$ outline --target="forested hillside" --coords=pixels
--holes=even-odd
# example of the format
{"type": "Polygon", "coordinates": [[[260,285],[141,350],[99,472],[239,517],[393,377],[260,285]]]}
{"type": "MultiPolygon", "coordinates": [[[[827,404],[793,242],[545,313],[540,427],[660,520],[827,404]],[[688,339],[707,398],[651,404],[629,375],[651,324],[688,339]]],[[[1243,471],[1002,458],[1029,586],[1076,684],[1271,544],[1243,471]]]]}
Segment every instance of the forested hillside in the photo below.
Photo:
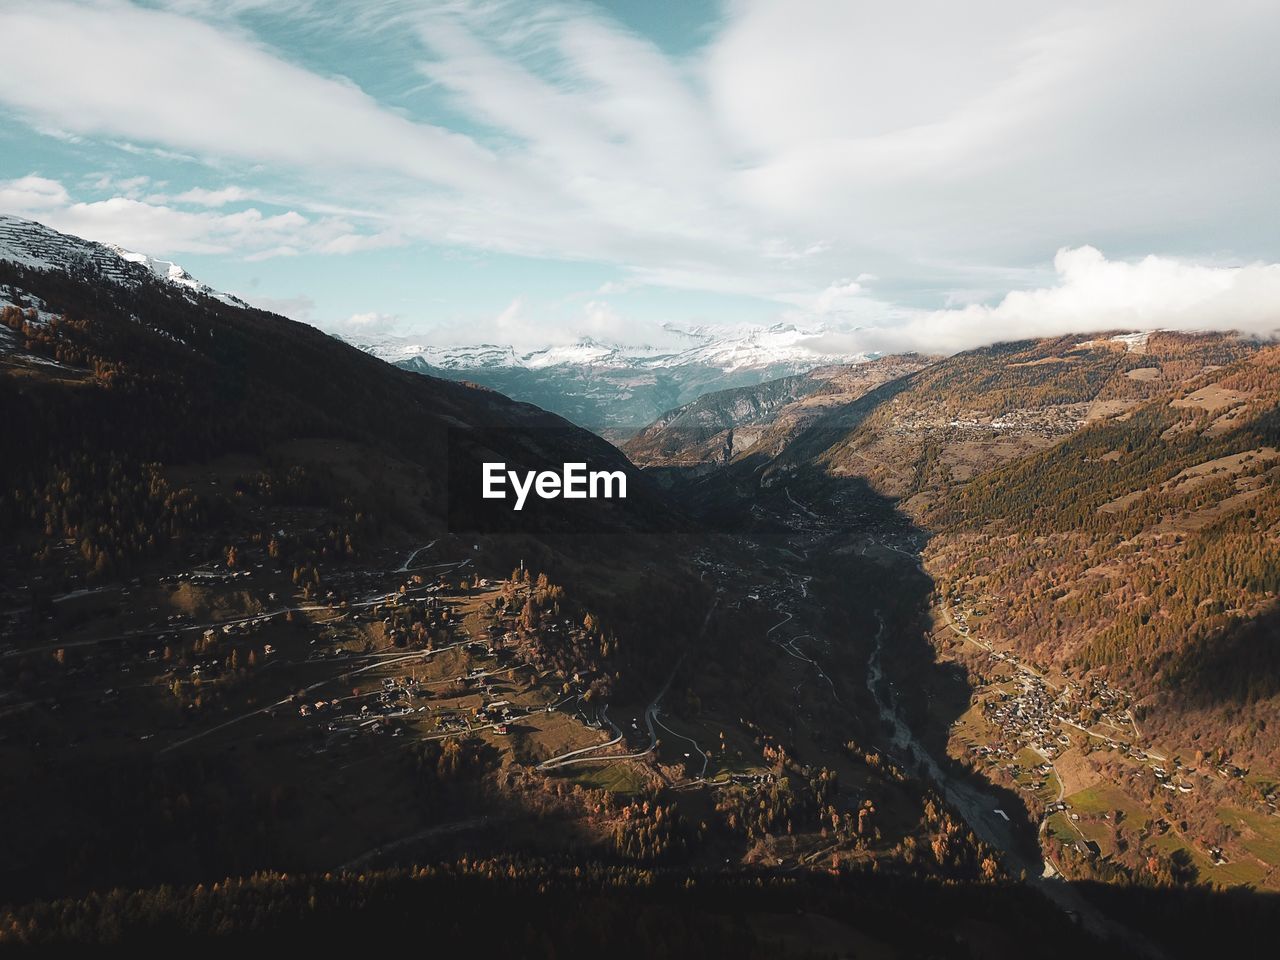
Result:
{"type": "Polygon", "coordinates": [[[1280,575],[1280,350],[1268,346],[1218,368],[1235,350],[1205,356],[1201,373],[1116,417],[1100,420],[1046,450],[950,490],[924,516],[940,534],[930,549],[931,562],[949,592],[980,599],[984,632],[1037,659],[1087,669],[1105,667],[1112,678],[1142,692],[1138,715],[1153,730],[1203,743],[1219,761],[1274,762],[1280,742],[1274,723],[1280,686],[1280,640],[1275,631],[1275,601],[1280,575]]]}
{"type": "MultiPolygon", "coordinates": [[[[479,442],[463,452],[535,468],[576,460],[631,472],[631,494],[617,509],[597,511],[595,532],[656,530],[669,512],[613,446],[553,415],[487,391],[404,372],[305,325],[144,279],[131,285],[105,281],[91,263],[79,274],[30,269],[0,259],[1,329],[9,335],[0,347],[0,396],[9,424],[0,436],[0,458],[6,465],[0,517],[6,548],[0,558],[7,588],[47,592],[136,572],[138,565],[191,552],[220,555],[237,540],[268,543],[271,530],[246,529],[238,505],[252,502],[312,511],[317,526],[288,538],[286,550],[294,564],[341,564],[365,555],[371,547],[445,530],[449,430],[471,432],[479,442]],[[230,480],[222,487],[198,474],[197,465],[213,465],[230,480]]],[[[633,537],[604,549],[595,537],[561,542],[562,560],[580,556],[590,565],[643,547],[633,537]]]]}

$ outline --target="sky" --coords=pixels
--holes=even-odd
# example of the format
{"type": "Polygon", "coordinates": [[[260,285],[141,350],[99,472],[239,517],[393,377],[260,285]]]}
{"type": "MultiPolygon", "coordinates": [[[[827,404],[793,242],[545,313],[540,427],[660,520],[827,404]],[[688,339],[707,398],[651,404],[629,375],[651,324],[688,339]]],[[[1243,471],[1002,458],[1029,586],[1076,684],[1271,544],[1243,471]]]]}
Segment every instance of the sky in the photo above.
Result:
{"type": "Polygon", "coordinates": [[[178,262],[207,284],[330,331],[361,337],[400,335],[431,343],[497,342],[532,348],[588,336],[630,344],[660,344],[672,328],[790,323],[814,330],[813,349],[953,351],[1003,339],[1107,329],[1236,329],[1266,337],[1280,328],[1280,57],[1280,5],[1270,0],[1075,2],[788,0],[545,2],[515,0],[0,0],[0,211],[178,262]]]}

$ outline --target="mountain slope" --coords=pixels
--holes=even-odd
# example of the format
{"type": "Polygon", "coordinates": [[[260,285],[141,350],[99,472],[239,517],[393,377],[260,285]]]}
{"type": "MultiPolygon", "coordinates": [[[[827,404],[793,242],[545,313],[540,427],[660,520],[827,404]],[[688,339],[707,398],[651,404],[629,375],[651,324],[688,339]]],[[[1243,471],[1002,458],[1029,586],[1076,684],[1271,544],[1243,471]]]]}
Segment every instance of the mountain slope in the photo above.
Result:
{"type": "MultiPolygon", "coordinates": [[[[5,599],[19,603],[49,592],[52,584],[91,585],[192,552],[215,555],[234,542],[259,541],[265,528],[239,514],[239,504],[261,501],[259,514],[273,502],[315,514],[303,539],[320,559],[333,558],[335,537],[346,555],[368,554],[398,543],[484,529],[457,524],[479,493],[479,461],[503,461],[509,469],[558,471],[568,461],[628,475],[628,497],[594,506],[586,527],[597,536],[562,542],[549,553],[544,535],[581,531],[585,514],[561,500],[536,513],[502,542],[515,563],[522,545],[570,566],[580,557],[593,567],[611,555],[636,590],[645,586],[628,572],[649,549],[641,537],[607,547],[608,535],[669,529],[673,510],[613,446],[553,415],[484,390],[403,372],[306,325],[216,299],[154,277],[148,269],[92,248],[99,268],[86,273],[41,270],[0,258],[0,288],[28,306],[0,307],[0,397],[7,420],[0,447],[7,474],[0,502],[6,549],[0,557],[5,599]],[[229,487],[198,479],[206,469],[229,487]],[[448,494],[461,475],[468,489],[448,494]]],[[[632,618],[626,592],[593,575],[582,582],[596,609],[617,609],[619,625],[632,618]]],[[[505,512],[489,525],[500,530],[505,512]]]]}
{"type": "Polygon", "coordinates": [[[929,525],[943,532],[929,554],[948,592],[968,598],[982,596],[990,636],[1042,661],[1100,670],[1147,696],[1142,712],[1160,732],[1173,738],[1202,722],[1218,729],[1213,748],[1248,764],[1275,758],[1280,750],[1280,733],[1262,724],[1249,731],[1249,717],[1265,718],[1280,706],[1280,650],[1272,627],[1280,581],[1280,347],[1265,347],[1219,369],[1214,366],[1118,416],[1092,423],[1056,445],[950,490],[924,513],[929,525]],[[1049,597],[1051,605],[1034,610],[1018,597],[1049,597]],[[973,561],[998,540],[1002,549],[980,565],[973,561]]]}
{"type": "Polygon", "coordinates": [[[915,357],[883,357],[857,365],[819,368],[804,374],[745,387],[713,392],[667,413],[623,443],[622,448],[634,462],[646,468],[674,468],[679,471],[698,472],[759,450],[781,450],[789,439],[806,426],[861,398],[869,391],[923,367],[928,361],[915,357]]]}
{"type": "MultiPolygon", "coordinates": [[[[378,812],[332,833],[322,826],[327,795],[300,796],[312,774],[281,773],[325,726],[305,726],[307,692],[376,707],[374,719],[392,744],[389,712],[363,688],[382,663],[413,661],[448,671],[443,684],[493,653],[458,651],[472,637],[507,636],[503,676],[520,669],[520,694],[555,703],[567,684],[586,698],[651,695],[705,621],[713,596],[659,532],[680,515],[613,446],[556,416],[488,391],[404,372],[301,323],[204,295],[102,249],[33,229],[42,259],[0,257],[0,285],[11,302],[0,309],[0,409],[6,415],[0,450],[0,714],[6,718],[0,756],[13,775],[0,790],[0,804],[31,827],[0,866],[0,897],[6,901],[97,885],[212,878],[277,862],[341,865],[406,820],[419,830],[428,808],[403,800],[413,776],[395,751],[374,765],[390,792],[365,779],[341,787],[346,801],[378,812]],[[588,511],[571,503],[495,534],[458,524],[456,481],[476,482],[482,459],[524,470],[556,470],[569,461],[626,474],[629,495],[588,511]],[[208,742],[279,713],[292,714],[293,727],[260,729],[251,755],[227,757],[239,740],[202,750],[208,742]],[[63,249],[88,250],[93,269],[38,269],[63,249]],[[198,824],[156,812],[173,803],[201,809],[198,824]],[[75,762],[46,763],[50,745],[75,752],[75,762]],[[301,819],[283,817],[282,796],[301,819]]],[[[558,743],[592,744],[595,730],[569,713],[545,719],[558,743]]],[[[454,721],[417,714],[412,717],[433,731],[454,721]]],[[[528,733],[511,738],[526,757],[528,733]]],[[[443,747],[432,731],[425,751],[443,747]]]]}
{"type": "MultiPolygon", "coordinates": [[[[69,430],[57,433],[62,444],[84,443],[138,459],[167,459],[180,456],[214,457],[235,451],[257,452],[288,438],[330,435],[378,446],[419,465],[437,492],[428,502],[437,519],[443,517],[444,450],[449,429],[516,429],[524,431],[518,446],[499,451],[517,463],[531,455],[547,464],[583,456],[611,469],[632,469],[610,445],[552,415],[487,391],[399,371],[308,326],[211,295],[171,272],[155,274],[153,263],[8,218],[0,252],[0,283],[5,336],[0,348],[10,409],[18,413],[48,402],[55,406],[41,416],[20,417],[3,439],[12,464],[37,469],[45,419],[66,404],[69,430]]],[[[645,483],[635,474],[637,505],[644,502],[645,483]]]]}
{"type": "Polygon", "coordinates": [[[0,213],[0,259],[31,269],[92,275],[117,285],[136,285],[151,279],[158,279],[190,293],[212,298],[229,305],[248,307],[245,302],[231,295],[217,291],[197,280],[176,264],[131,252],[112,244],[101,244],[58,232],[34,221],[0,213]]]}
{"type": "Polygon", "coordinates": [[[1070,435],[1087,424],[1121,416],[1150,397],[1165,394],[1213,367],[1235,361],[1256,351],[1258,345],[1231,336],[1158,334],[1137,339],[1124,336],[1078,336],[995,345],[923,365],[852,414],[839,412],[811,422],[784,445],[752,458],[748,469],[765,478],[813,465],[835,476],[865,476],[879,492],[897,498],[921,497],[906,502],[913,512],[950,485],[961,484],[1005,462],[1017,460],[1070,435]]]}

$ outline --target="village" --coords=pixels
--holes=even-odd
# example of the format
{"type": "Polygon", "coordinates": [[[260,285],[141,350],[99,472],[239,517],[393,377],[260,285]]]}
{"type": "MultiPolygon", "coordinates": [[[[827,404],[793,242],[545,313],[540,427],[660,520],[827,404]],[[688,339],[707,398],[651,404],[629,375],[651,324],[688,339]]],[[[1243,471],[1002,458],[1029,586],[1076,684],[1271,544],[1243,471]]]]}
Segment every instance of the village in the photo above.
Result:
{"type": "MultiPolygon", "coordinates": [[[[1131,817],[1141,828],[1138,834],[1157,849],[1173,852],[1183,846],[1206,872],[1221,869],[1224,877],[1263,877],[1273,868],[1271,860],[1258,857],[1257,849],[1269,858],[1273,845],[1267,839],[1231,854],[1229,833],[1192,836],[1179,809],[1198,795],[1225,810],[1247,816],[1245,802],[1251,802],[1259,816],[1276,818],[1276,793],[1249,801],[1245,789],[1248,772],[1228,762],[1188,764],[1175,752],[1142,742],[1131,695],[1097,675],[1049,677],[1013,653],[999,650],[973,636],[969,619],[961,606],[942,606],[942,621],[962,646],[982,648],[964,651],[975,675],[970,711],[952,723],[951,751],[992,780],[1017,790],[1040,823],[1041,836],[1055,838],[1087,860],[1105,859],[1116,850],[1118,820],[1131,817]]],[[[1265,836],[1280,832],[1272,827],[1265,836]]]]}

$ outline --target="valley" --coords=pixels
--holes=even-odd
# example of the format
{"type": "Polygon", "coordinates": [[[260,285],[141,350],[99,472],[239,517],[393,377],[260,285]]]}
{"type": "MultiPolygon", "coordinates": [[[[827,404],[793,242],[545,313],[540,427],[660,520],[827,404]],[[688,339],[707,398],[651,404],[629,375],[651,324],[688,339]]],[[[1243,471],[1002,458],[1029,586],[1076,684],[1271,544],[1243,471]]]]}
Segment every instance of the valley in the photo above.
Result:
{"type": "MultiPolygon", "coordinates": [[[[349,932],[429,886],[438,920],[477,908],[440,878],[464,878],[487,899],[533,890],[535,903],[594,897],[603,918],[661,888],[646,946],[668,951],[682,927],[718,942],[734,929],[746,955],[781,950],[958,956],[970,952],[1179,956],[1202,949],[1218,923],[1267,924],[1277,869],[1268,649],[1255,647],[1241,705],[1183,708],[1170,696],[1218,644],[1218,628],[1271,610],[1271,553],[1241,546],[1274,523],[1273,350],[1223,336],[1041,340],[946,358],[894,355],[705,395],[639,431],[622,450],[556,416],[486,390],[404,371],[303,326],[170,280],[133,259],[83,276],[46,265],[65,247],[79,260],[110,254],[37,233],[39,262],[0,261],[5,298],[0,390],[13,427],[3,435],[5,549],[0,559],[0,757],[9,771],[0,802],[19,824],[0,873],[5,936],[14,942],[159,942],[176,927],[199,939],[210,923],[253,938],[328,936],[327,926],[289,910],[326,890],[349,932]],[[581,461],[625,476],[628,496],[575,524],[572,503],[526,527],[468,526],[448,488],[498,459],[527,475],[581,461]],[[1163,582],[1179,584],[1165,602],[1204,643],[1170,655],[1168,627],[1150,616],[1125,633],[1117,615],[1163,582]],[[1170,912],[1198,917],[1196,936],[1168,923],[1170,912]],[[695,916],[678,912],[681,896],[703,898],[695,916]],[[1217,580],[1187,572],[1208,555],[1217,580]]],[[[583,917],[574,945],[607,942],[608,924],[583,917]]],[[[505,912],[551,937],[545,916],[505,912]]]]}
{"type": "Polygon", "coordinates": [[[449,0],[0,0],[0,141],[0,960],[66,955],[356,957],[386,952],[509,960],[1237,960],[1274,950],[1280,930],[1280,254],[1277,242],[1276,4],[856,4],[835,0],[675,2],[449,0]]]}
{"type": "MultiPolygon", "coordinates": [[[[1262,689],[1236,706],[1232,720],[1186,695],[1177,698],[1173,671],[1158,684],[1134,669],[1133,653],[1099,659],[1074,646],[1076,636],[1119,636],[1119,622],[1106,634],[1107,620],[1149,590],[1170,601],[1151,564],[1173,578],[1187,575],[1179,557],[1197,542],[1245,555],[1274,539],[1274,474],[1268,415],[1275,401],[1273,348],[1224,339],[1153,335],[1013,344],[925,365],[867,404],[856,396],[791,433],[785,443],[749,443],[682,482],[689,495],[713,500],[731,489],[746,497],[783,485],[788,501],[799,484],[826,491],[849,477],[894,498],[922,529],[911,549],[932,581],[921,628],[943,673],[915,689],[905,705],[915,724],[930,730],[929,749],[1012,794],[1000,816],[1024,816],[1038,824],[1046,870],[1078,879],[1159,876],[1166,882],[1275,888],[1276,745],[1267,738],[1271,667],[1261,665],[1275,647],[1258,632],[1248,654],[1261,669],[1251,681],[1262,689]],[[1155,435],[1163,441],[1142,467],[1136,437],[1155,435]],[[957,715],[947,731],[938,728],[941,703],[951,703],[957,715]],[[1133,594],[1081,608],[1083,597],[1123,594],[1137,580],[1133,594]],[[1035,477],[1021,492],[1007,484],[1010,476],[1035,477]],[[1097,504],[1090,516],[1074,504],[1087,497],[1097,504]],[[1117,492],[1092,494],[1089,483],[1117,492]]],[[[646,447],[628,447],[639,462],[668,475],[667,451],[696,448],[701,438],[659,425],[646,447]]],[[[1270,618],[1275,588],[1256,579],[1233,616],[1270,618]]],[[[756,436],[776,435],[800,403],[792,401],[759,418],[756,436]]],[[[1224,585],[1197,609],[1218,611],[1224,585]]],[[[1230,561],[1214,561],[1212,569],[1230,578],[1230,561]]]]}

